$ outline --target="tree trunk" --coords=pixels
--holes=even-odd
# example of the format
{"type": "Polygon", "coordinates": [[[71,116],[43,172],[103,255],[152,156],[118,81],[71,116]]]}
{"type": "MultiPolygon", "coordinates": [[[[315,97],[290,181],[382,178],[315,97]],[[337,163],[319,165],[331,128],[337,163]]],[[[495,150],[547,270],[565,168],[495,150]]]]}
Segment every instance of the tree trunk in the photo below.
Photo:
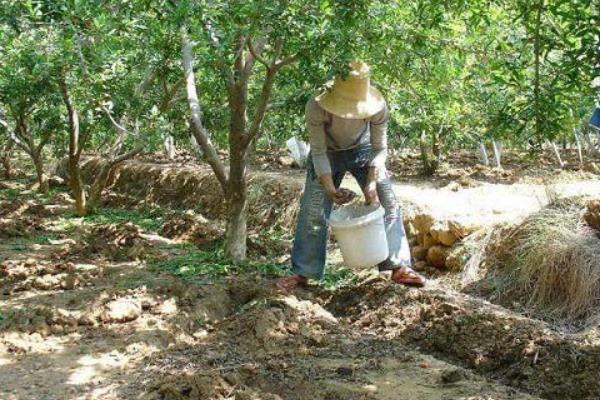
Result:
{"type": "Polygon", "coordinates": [[[246,157],[243,150],[238,149],[231,154],[230,166],[228,210],[228,216],[225,248],[226,256],[230,258],[236,263],[240,263],[246,260],[247,244],[247,217],[248,205],[247,201],[246,168],[246,157]]]}
{"type": "Polygon", "coordinates": [[[193,67],[193,53],[192,55],[193,44],[188,38],[184,30],[182,30],[182,57],[188,102],[190,109],[190,123],[191,131],[201,148],[205,160],[210,165],[218,180],[225,195],[227,196],[228,178],[224,167],[212,143],[208,132],[203,125],[201,119],[201,111],[196,88],[193,67]]]}
{"type": "Polygon", "coordinates": [[[551,146],[554,152],[558,162],[560,168],[564,168],[565,165],[560,155],[560,153],[557,146],[555,142],[551,142],[551,146]]]}
{"type": "Polygon", "coordinates": [[[579,137],[579,135],[576,129],[574,129],[574,136],[576,143],[577,150],[580,163],[580,165],[582,168],[584,164],[583,155],[581,141],[579,137]]]}
{"type": "Polygon", "coordinates": [[[542,125],[543,119],[541,107],[541,80],[540,76],[541,62],[541,30],[542,16],[544,8],[544,0],[539,0],[537,5],[534,38],[534,108],[535,134],[540,144],[543,143],[543,129],[542,125]]]}
{"type": "Polygon", "coordinates": [[[168,134],[165,138],[163,143],[165,152],[165,156],[170,160],[174,159],[176,155],[176,151],[173,136],[168,134]]]}
{"type": "Polygon", "coordinates": [[[249,143],[244,143],[247,139],[246,135],[247,121],[247,82],[241,76],[238,81],[229,88],[229,106],[231,111],[229,139],[230,159],[228,198],[228,221],[227,225],[225,249],[226,256],[230,258],[236,263],[240,263],[246,260],[247,236],[247,194],[246,167],[249,143]]]}
{"type": "Polygon", "coordinates": [[[69,178],[69,184],[75,201],[75,205],[76,211],[79,216],[84,216],[87,214],[86,201],[86,196],[81,177],[81,171],[79,161],[79,157],[70,155],[68,160],[69,178]]]}
{"type": "Polygon", "coordinates": [[[98,207],[100,205],[102,192],[107,185],[110,176],[113,168],[109,165],[104,165],[101,169],[100,173],[95,178],[90,189],[90,194],[88,203],[87,208],[93,213],[98,207]]]}
{"type": "Polygon", "coordinates": [[[68,111],[69,129],[69,152],[68,159],[69,183],[75,202],[76,213],[80,216],[84,216],[87,214],[86,203],[86,196],[81,177],[80,158],[83,143],[80,143],[80,126],[78,113],[70,97],[65,79],[59,82],[62,97],[68,111]]]}
{"type": "Polygon", "coordinates": [[[421,158],[423,169],[423,173],[426,175],[432,175],[435,171],[435,167],[434,169],[430,159],[429,148],[425,131],[423,130],[421,134],[419,143],[421,152],[421,158]]]}
{"type": "Polygon", "coordinates": [[[38,185],[38,191],[41,193],[47,193],[49,189],[47,178],[44,172],[42,156],[38,153],[32,153],[32,158],[36,172],[38,185]]]}
{"type": "Polygon", "coordinates": [[[484,142],[480,142],[479,145],[480,159],[483,165],[488,166],[489,166],[489,159],[486,148],[484,142]]]}
{"type": "Polygon", "coordinates": [[[587,129],[586,131],[585,129],[583,136],[586,143],[588,153],[592,155],[594,155],[598,154],[598,151],[591,138],[589,131],[589,129],[587,129]]]}
{"type": "Polygon", "coordinates": [[[4,171],[4,179],[9,180],[13,178],[14,172],[13,164],[11,159],[13,151],[14,145],[13,141],[9,141],[5,146],[2,152],[2,156],[1,160],[4,171]]]}
{"type": "Polygon", "coordinates": [[[491,143],[493,144],[494,156],[497,169],[498,168],[502,168],[501,160],[502,154],[502,143],[498,141],[495,140],[491,143]]]}

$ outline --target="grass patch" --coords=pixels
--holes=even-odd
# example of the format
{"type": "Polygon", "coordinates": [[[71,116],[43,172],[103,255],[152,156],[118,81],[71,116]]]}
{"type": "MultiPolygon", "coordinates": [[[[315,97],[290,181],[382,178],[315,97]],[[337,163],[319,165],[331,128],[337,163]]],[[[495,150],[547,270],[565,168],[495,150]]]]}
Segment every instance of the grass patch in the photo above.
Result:
{"type": "MultiPolygon", "coordinates": [[[[26,189],[23,187],[14,187],[16,188],[11,188],[0,190],[0,200],[4,200],[13,201],[20,199],[32,199],[40,201],[46,201],[58,193],[68,193],[68,189],[64,188],[58,188],[54,187],[49,189],[47,193],[41,193],[35,190],[30,189],[26,189]]],[[[23,181],[24,186],[28,181],[23,181]]]]}
{"type": "Polygon", "coordinates": [[[282,276],[286,266],[278,263],[250,261],[246,263],[237,265],[232,263],[224,254],[224,250],[222,244],[210,250],[203,251],[197,249],[190,245],[180,245],[180,251],[185,251],[184,254],[174,256],[166,260],[160,260],[151,264],[152,267],[158,270],[169,272],[185,280],[208,281],[221,279],[229,275],[247,272],[258,272],[262,275],[269,277],[282,276]]]}
{"type": "Polygon", "coordinates": [[[162,211],[158,209],[145,211],[139,211],[111,208],[103,208],[105,209],[100,209],[95,213],[81,218],[74,213],[67,214],[67,219],[73,221],[80,220],[88,224],[114,224],[130,222],[140,227],[146,231],[156,232],[162,225],[163,221],[163,215],[162,211]]]}
{"type": "Polygon", "coordinates": [[[323,278],[319,283],[322,286],[328,289],[335,289],[356,283],[358,280],[358,276],[351,269],[340,267],[341,268],[331,269],[327,270],[323,278]]]}
{"type": "Polygon", "coordinates": [[[58,234],[51,232],[43,232],[32,236],[26,237],[22,237],[7,239],[5,241],[6,246],[13,251],[23,251],[29,249],[33,244],[44,245],[49,244],[50,240],[54,240],[58,239],[58,234]]]}
{"type": "MultiPolygon", "coordinates": [[[[257,272],[268,278],[273,278],[285,275],[289,270],[290,265],[266,261],[252,261],[239,265],[235,265],[225,257],[222,244],[210,250],[202,251],[189,244],[182,244],[177,246],[180,254],[165,260],[160,260],[152,263],[151,267],[157,270],[169,272],[185,280],[209,281],[218,280],[230,275],[252,272],[257,272]]],[[[322,280],[317,283],[321,286],[330,289],[334,289],[355,283],[359,277],[352,270],[345,268],[329,269],[322,280]]]]}
{"type": "Polygon", "coordinates": [[[8,189],[4,189],[0,191],[0,200],[4,200],[13,201],[23,197],[24,193],[23,194],[24,190],[19,188],[10,188],[8,189]]]}

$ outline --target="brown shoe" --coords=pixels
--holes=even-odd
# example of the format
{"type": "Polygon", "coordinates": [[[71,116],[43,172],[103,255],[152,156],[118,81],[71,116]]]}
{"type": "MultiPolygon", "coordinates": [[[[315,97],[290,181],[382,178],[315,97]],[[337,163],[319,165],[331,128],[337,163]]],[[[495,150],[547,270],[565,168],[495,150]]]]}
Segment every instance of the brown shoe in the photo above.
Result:
{"type": "Polygon", "coordinates": [[[275,281],[275,287],[280,291],[284,293],[289,293],[298,288],[299,287],[303,287],[307,286],[308,279],[300,275],[293,275],[280,278],[275,281]]]}
{"type": "Polygon", "coordinates": [[[419,274],[415,271],[408,267],[402,267],[397,269],[392,272],[391,279],[394,283],[403,284],[408,286],[423,287],[426,282],[426,278],[419,274]]]}

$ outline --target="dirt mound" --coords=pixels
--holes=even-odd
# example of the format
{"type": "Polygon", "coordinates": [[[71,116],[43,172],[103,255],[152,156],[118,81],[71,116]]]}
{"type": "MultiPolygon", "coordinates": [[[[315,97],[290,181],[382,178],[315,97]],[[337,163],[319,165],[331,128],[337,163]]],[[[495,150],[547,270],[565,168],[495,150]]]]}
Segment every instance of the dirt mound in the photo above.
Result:
{"type": "Polygon", "coordinates": [[[239,344],[259,357],[269,355],[284,353],[312,346],[325,346],[328,340],[328,335],[335,331],[337,320],[327,311],[317,304],[291,296],[278,299],[270,299],[263,303],[256,301],[246,306],[247,310],[241,317],[225,321],[219,329],[225,334],[240,338],[239,344]]]}
{"type": "Polygon", "coordinates": [[[32,259],[28,259],[24,261],[7,260],[0,264],[0,276],[2,279],[2,293],[7,295],[32,289],[39,290],[72,290],[84,285],[88,285],[102,274],[102,270],[98,268],[92,268],[78,267],[72,263],[68,262],[59,262],[39,261],[32,259]]]}
{"type": "Polygon", "coordinates": [[[585,336],[569,335],[554,331],[545,323],[529,319],[478,299],[440,289],[425,289],[420,291],[393,286],[378,279],[336,292],[326,306],[342,323],[347,322],[366,333],[388,340],[398,340],[423,349],[434,354],[461,364],[502,382],[551,399],[594,399],[600,397],[600,387],[597,383],[596,371],[600,366],[600,348],[589,345],[590,338],[585,336]]]}
{"type": "MultiPolygon", "coordinates": [[[[194,374],[189,374],[182,376],[171,378],[157,389],[155,395],[164,400],[206,399],[207,400],[228,399],[232,398],[242,400],[282,400],[281,396],[271,393],[266,393],[261,390],[246,388],[240,388],[243,378],[242,374],[229,373],[222,376],[219,373],[202,372],[194,374]]],[[[245,374],[247,380],[251,379],[250,374],[245,374]]]]}
{"type": "MultiPolygon", "coordinates": [[[[192,166],[176,166],[142,162],[134,160],[125,162],[118,167],[109,182],[110,189],[117,194],[137,199],[146,203],[155,203],[163,206],[181,209],[189,209],[191,205],[209,219],[218,219],[224,217],[226,206],[221,188],[212,171],[206,165],[192,166]]],[[[249,206],[248,223],[250,228],[270,227],[276,224],[291,226],[294,222],[303,185],[302,177],[295,178],[277,173],[251,172],[248,178],[248,196],[249,206]]],[[[82,168],[84,181],[90,182],[106,162],[99,158],[91,158],[84,161],[82,168]]]]}
{"type": "Polygon", "coordinates": [[[224,229],[216,222],[212,222],[192,211],[183,213],[177,212],[169,213],[164,216],[164,222],[160,232],[162,236],[173,239],[189,241],[193,243],[200,248],[210,248],[219,240],[224,236],[224,229]]]}
{"type": "Polygon", "coordinates": [[[43,207],[38,205],[18,200],[13,202],[4,201],[0,202],[0,238],[23,237],[28,237],[37,232],[43,230],[43,221],[40,216],[43,212],[43,207]]]}
{"type": "Polygon", "coordinates": [[[141,259],[153,253],[153,249],[146,239],[142,237],[142,229],[130,222],[125,222],[114,224],[105,224],[94,226],[86,236],[82,244],[74,247],[71,251],[72,254],[100,255],[114,261],[121,261],[141,259]]]}
{"type": "Polygon", "coordinates": [[[8,201],[4,200],[0,201],[0,218],[8,217],[13,216],[20,214],[28,207],[28,203],[25,201],[16,199],[18,200],[8,201]]]}

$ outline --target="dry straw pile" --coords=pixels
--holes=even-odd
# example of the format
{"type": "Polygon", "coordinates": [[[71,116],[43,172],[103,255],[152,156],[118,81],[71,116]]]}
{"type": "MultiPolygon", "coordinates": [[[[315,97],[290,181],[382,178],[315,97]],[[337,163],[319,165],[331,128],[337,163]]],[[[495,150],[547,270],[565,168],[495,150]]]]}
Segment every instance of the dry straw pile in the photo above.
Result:
{"type": "MultiPolygon", "coordinates": [[[[600,233],[586,222],[591,209],[585,206],[581,199],[563,199],[552,204],[527,218],[523,223],[499,235],[488,245],[486,261],[489,273],[488,278],[494,288],[495,296],[503,303],[517,303],[537,317],[565,322],[584,322],[598,313],[600,304],[600,233]]],[[[595,202],[589,202],[591,208],[595,202]]]]}

